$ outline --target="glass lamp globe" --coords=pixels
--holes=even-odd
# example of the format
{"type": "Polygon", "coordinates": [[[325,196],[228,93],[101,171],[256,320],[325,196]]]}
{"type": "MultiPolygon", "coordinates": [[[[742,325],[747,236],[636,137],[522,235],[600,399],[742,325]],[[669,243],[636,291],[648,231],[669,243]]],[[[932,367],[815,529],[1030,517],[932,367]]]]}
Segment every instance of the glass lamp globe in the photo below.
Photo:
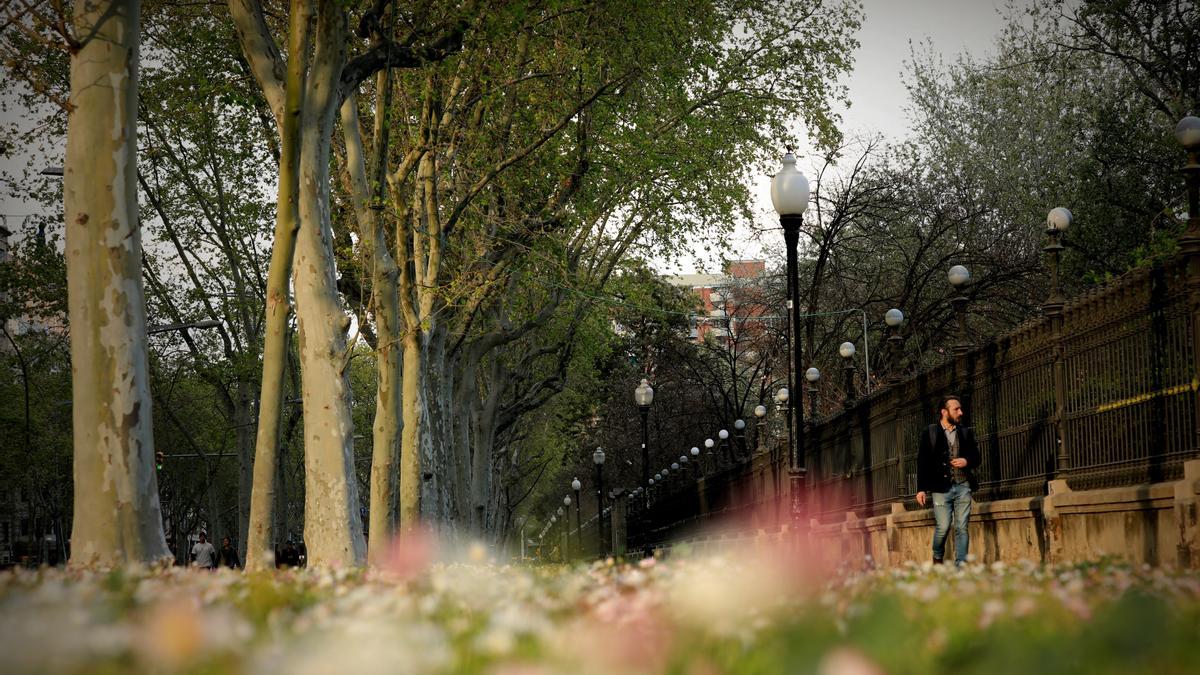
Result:
{"type": "Polygon", "coordinates": [[[728,431],[724,429],[722,429],[718,432],[718,436],[721,440],[725,440],[728,439],[729,435],[728,431]]]}
{"type": "Polygon", "coordinates": [[[851,342],[847,341],[842,343],[839,347],[839,353],[843,358],[848,359],[853,357],[856,351],[855,345],[851,342]]]}
{"type": "Polygon", "coordinates": [[[602,448],[597,447],[593,454],[593,460],[596,465],[603,465],[605,461],[605,454],[602,448]]]}
{"type": "Polygon", "coordinates": [[[739,418],[739,419],[735,420],[734,425],[735,430],[739,431],[744,430],[745,426],[746,426],[745,421],[739,418]]]}
{"type": "Polygon", "coordinates": [[[948,273],[948,279],[951,284],[956,287],[964,286],[970,279],[970,272],[964,265],[956,265],[951,267],[948,273]]]}
{"type": "Polygon", "coordinates": [[[582,485],[579,479],[576,477],[571,481],[571,486],[573,490],[578,491],[581,489],[582,485]]]}
{"type": "Polygon", "coordinates": [[[697,447],[692,447],[690,450],[690,454],[694,457],[699,455],[701,450],[697,447]]]}
{"type": "Polygon", "coordinates": [[[818,368],[814,367],[811,367],[806,370],[805,375],[806,380],[811,383],[817,382],[820,378],[821,374],[818,368]]]}
{"type": "Polygon", "coordinates": [[[647,407],[651,405],[654,397],[654,390],[649,384],[647,379],[642,379],[640,383],[635,389],[635,401],[639,407],[647,407]]]}
{"type": "Polygon", "coordinates": [[[768,412],[766,406],[760,404],[755,407],[754,412],[755,416],[760,419],[766,416],[768,412]]]}
{"type": "Polygon", "coordinates": [[[681,465],[677,462],[673,462],[670,467],[672,471],[678,471],[681,465]]]}
{"type": "Polygon", "coordinates": [[[810,193],[809,183],[806,177],[797,169],[795,156],[789,151],[782,159],[782,166],[780,170],[773,178],[771,184],[771,197],[774,209],[780,215],[801,215],[807,210],[810,193]]]}
{"type": "Polygon", "coordinates": [[[1177,125],[1174,132],[1176,140],[1186,149],[1190,150],[1200,147],[1200,118],[1190,115],[1183,118],[1177,125]]]}
{"type": "Polygon", "coordinates": [[[564,497],[563,501],[564,505],[568,507],[570,506],[572,502],[572,498],[568,495],[564,497]]]}
{"type": "Polygon", "coordinates": [[[902,324],[904,320],[904,314],[900,309],[892,308],[885,313],[885,323],[890,327],[894,328],[902,324]]]}
{"type": "Polygon", "coordinates": [[[710,449],[714,447],[715,443],[710,437],[709,439],[705,439],[704,444],[706,448],[710,449]]]}
{"type": "Polygon", "coordinates": [[[681,465],[686,465],[689,460],[688,455],[685,454],[680,456],[679,460],[678,460],[681,465]]]}
{"type": "Polygon", "coordinates": [[[1056,207],[1049,212],[1047,218],[1047,228],[1053,230],[1061,232],[1068,230],[1073,221],[1073,217],[1071,212],[1067,209],[1063,207],[1056,207]]]}
{"type": "Polygon", "coordinates": [[[786,403],[789,399],[790,394],[787,388],[783,387],[778,390],[775,396],[776,401],[781,404],[786,403]]]}

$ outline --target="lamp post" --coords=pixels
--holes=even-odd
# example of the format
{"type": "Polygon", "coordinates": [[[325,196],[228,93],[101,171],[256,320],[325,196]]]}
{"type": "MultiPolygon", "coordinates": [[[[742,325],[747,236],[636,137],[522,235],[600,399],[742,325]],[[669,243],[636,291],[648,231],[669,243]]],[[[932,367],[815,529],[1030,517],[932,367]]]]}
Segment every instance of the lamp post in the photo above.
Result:
{"type": "Polygon", "coordinates": [[[700,450],[699,447],[693,446],[688,453],[692,456],[693,471],[697,481],[701,475],[700,459],[699,461],[700,450]]]}
{"type": "Polygon", "coordinates": [[[855,346],[852,342],[846,341],[839,346],[839,354],[843,358],[844,364],[843,368],[845,380],[845,398],[843,402],[843,407],[847,410],[851,409],[855,403],[855,394],[853,386],[853,379],[854,369],[853,358],[856,352],[855,346]]]}
{"type": "Polygon", "coordinates": [[[583,554],[582,541],[581,512],[581,507],[582,503],[580,497],[582,484],[578,477],[574,477],[571,483],[571,487],[575,494],[576,517],[577,525],[577,549],[581,558],[583,554]]]}
{"type": "MultiPolygon", "coordinates": [[[[1200,118],[1188,115],[1181,120],[1175,128],[1175,137],[1187,154],[1187,161],[1181,171],[1185,176],[1188,205],[1188,225],[1184,235],[1179,238],[1179,244],[1187,265],[1187,275],[1193,336],[1200,336],[1200,118]]],[[[1200,377],[1200,349],[1193,349],[1193,379],[1200,377]]],[[[1194,548],[1181,557],[1180,563],[1185,566],[1194,562],[1194,548]]],[[[1200,448],[1200,424],[1196,424],[1195,436],[1192,446],[1193,452],[1200,448]]],[[[1195,396],[1195,418],[1200,420],[1200,396],[1195,396]]]]}
{"type": "Polygon", "coordinates": [[[894,385],[901,380],[900,371],[902,338],[900,336],[900,328],[904,320],[904,313],[899,308],[891,308],[885,314],[884,319],[890,334],[887,339],[889,346],[891,365],[889,369],[888,383],[894,385]]]}
{"type": "Polygon", "coordinates": [[[777,409],[784,413],[787,427],[789,443],[789,454],[793,449],[793,431],[792,426],[793,422],[789,407],[790,393],[787,387],[778,389],[774,397],[777,409]]]}
{"type": "MultiPolygon", "coordinates": [[[[787,430],[789,461],[789,491],[796,487],[792,477],[793,475],[792,468],[795,464],[794,453],[795,449],[793,441],[793,420],[789,406],[790,394],[788,388],[784,387],[778,390],[774,396],[776,407],[785,417],[787,430]]],[[[779,512],[781,503],[778,497],[782,492],[781,485],[775,485],[776,493],[776,521],[781,521],[779,512]]],[[[793,492],[790,508],[790,516],[794,521],[799,517],[796,512],[795,495],[793,492]]],[[[778,473],[775,480],[778,481],[778,473]]]]}
{"type": "MultiPolygon", "coordinates": [[[[558,537],[561,544],[560,549],[560,557],[564,563],[568,559],[567,548],[569,539],[568,534],[569,529],[568,524],[569,520],[563,517],[564,509],[561,505],[556,511],[557,520],[561,521],[561,533],[558,537]]],[[[569,503],[569,497],[567,499],[569,503]]]]}
{"type": "Polygon", "coordinates": [[[809,419],[814,421],[817,416],[817,399],[816,397],[818,392],[816,384],[820,380],[821,374],[818,368],[814,367],[809,367],[805,373],[805,378],[808,383],[809,405],[809,419]]]}
{"type": "Polygon", "coordinates": [[[755,407],[754,412],[756,420],[756,438],[757,452],[763,452],[763,446],[767,441],[765,432],[766,418],[768,411],[765,405],[760,404],[755,407]]]}
{"type": "Polygon", "coordinates": [[[605,461],[605,454],[601,447],[597,447],[592,456],[594,461],[596,476],[597,514],[597,521],[598,553],[603,556],[608,550],[604,544],[604,531],[603,510],[604,504],[603,475],[602,468],[605,461]]]}
{"type": "MultiPolygon", "coordinates": [[[[799,332],[801,325],[798,282],[798,241],[804,213],[807,209],[810,192],[808,180],[797,170],[795,156],[789,151],[783,156],[781,170],[772,178],[771,191],[772,204],[779,215],[787,249],[788,302],[792,315],[793,355],[788,381],[791,389],[795,372],[803,362],[802,353],[802,343],[799,332]]],[[[789,469],[789,487],[792,509],[792,519],[797,526],[803,525],[804,489],[806,470],[804,464],[804,426],[802,405],[793,405],[790,410],[789,422],[793,414],[795,418],[794,430],[795,442],[791,449],[791,461],[789,469]]]]}
{"type": "Polygon", "coordinates": [[[715,442],[710,438],[705,438],[704,445],[706,450],[705,455],[705,473],[707,474],[711,469],[715,460],[713,457],[713,449],[715,442]]]}
{"type": "Polygon", "coordinates": [[[718,433],[718,437],[722,447],[718,451],[718,462],[722,468],[728,465],[728,457],[730,453],[729,448],[729,432],[722,428],[718,433]]]}
{"type": "Polygon", "coordinates": [[[1059,260],[1063,247],[1059,238],[1071,225],[1073,218],[1070,210],[1057,206],[1048,213],[1046,224],[1047,244],[1044,248],[1050,273],[1050,293],[1042,308],[1050,322],[1053,345],[1053,374],[1055,393],[1054,423],[1056,438],[1055,479],[1064,479],[1069,468],[1069,455],[1064,426],[1066,388],[1062,340],[1063,310],[1065,303],[1059,281],[1059,260]]]}
{"type": "Polygon", "coordinates": [[[634,397],[640,413],[642,434],[642,472],[643,484],[649,479],[648,430],[648,415],[654,396],[654,390],[649,384],[647,379],[642,379],[639,385],[635,388],[634,397]]]}
{"type": "Polygon", "coordinates": [[[567,514],[564,524],[565,531],[567,536],[565,537],[568,547],[570,543],[569,532],[569,517],[570,507],[572,503],[572,497],[568,495],[563,498],[563,503],[566,508],[567,514]]]}
{"type": "Polygon", "coordinates": [[[964,357],[970,349],[966,320],[966,306],[969,299],[963,294],[970,279],[970,272],[964,265],[955,265],[948,271],[948,279],[955,290],[956,294],[951,301],[958,325],[958,334],[956,342],[952,349],[955,357],[964,357]]]}
{"type": "Polygon", "coordinates": [[[735,439],[735,462],[740,462],[744,460],[745,456],[746,443],[745,432],[746,422],[740,418],[734,421],[735,439]]]}

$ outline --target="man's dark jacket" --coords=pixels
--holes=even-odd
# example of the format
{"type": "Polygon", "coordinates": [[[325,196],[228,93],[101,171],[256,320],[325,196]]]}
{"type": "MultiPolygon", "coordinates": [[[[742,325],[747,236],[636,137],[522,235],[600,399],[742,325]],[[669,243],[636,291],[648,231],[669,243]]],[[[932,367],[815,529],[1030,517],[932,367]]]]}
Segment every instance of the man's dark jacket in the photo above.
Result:
{"type": "MultiPolygon", "coordinates": [[[[920,439],[917,463],[917,491],[947,493],[952,485],[949,444],[945,432],[938,422],[926,428],[920,439]]],[[[960,425],[957,429],[959,445],[959,456],[967,460],[967,465],[963,469],[972,492],[977,491],[978,485],[974,470],[980,464],[980,455],[973,429],[960,425]]]]}

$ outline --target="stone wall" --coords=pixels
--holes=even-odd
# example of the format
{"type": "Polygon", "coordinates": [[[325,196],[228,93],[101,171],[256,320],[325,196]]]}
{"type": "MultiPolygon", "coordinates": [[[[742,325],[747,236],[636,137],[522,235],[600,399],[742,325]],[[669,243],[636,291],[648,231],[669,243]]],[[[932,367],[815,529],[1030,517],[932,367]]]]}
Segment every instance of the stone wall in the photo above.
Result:
{"type": "MultiPolygon", "coordinates": [[[[974,503],[970,524],[971,553],[978,562],[1033,560],[1048,563],[1065,563],[1111,557],[1138,564],[1172,567],[1200,567],[1200,459],[1185,463],[1184,478],[1177,481],[1090,491],[1070,491],[1063,480],[1048,483],[1048,496],[974,503]]],[[[930,560],[934,520],[931,508],[907,510],[903,504],[895,503],[890,514],[862,519],[849,512],[842,523],[810,523],[812,550],[830,563],[870,561],[883,567],[930,560]]],[[[745,531],[707,535],[687,540],[699,551],[746,546],[746,539],[776,539],[787,536],[786,527],[783,532],[745,531]]],[[[947,539],[946,560],[954,559],[952,530],[947,539]]]]}
{"type": "MultiPolygon", "coordinates": [[[[1133,563],[1175,567],[1200,565],[1200,539],[1197,535],[1197,514],[1200,497],[1200,459],[1186,462],[1184,479],[1172,482],[1087,491],[1070,491],[1063,481],[1051,481],[1048,496],[974,503],[969,529],[972,555],[980,562],[1031,560],[1058,563],[1114,557],[1133,563]]],[[[832,560],[862,560],[868,555],[878,564],[886,566],[930,560],[934,521],[932,509],[906,510],[903,504],[893,504],[890,515],[860,519],[849,513],[843,523],[813,524],[810,536],[823,557],[832,560]]],[[[953,559],[953,532],[948,536],[946,558],[953,559]]]]}

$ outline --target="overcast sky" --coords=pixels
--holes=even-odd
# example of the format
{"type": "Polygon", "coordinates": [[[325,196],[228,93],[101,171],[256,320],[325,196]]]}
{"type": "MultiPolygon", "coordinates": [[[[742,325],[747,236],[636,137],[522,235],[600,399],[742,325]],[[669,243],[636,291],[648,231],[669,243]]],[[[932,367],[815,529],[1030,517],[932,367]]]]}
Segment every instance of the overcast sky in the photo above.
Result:
{"type": "MultiPolygon", "coordinates": [[[[991,51],[1004,22],[1005,0],[863,0],[865,21],[858,34],[860,46],[856,53],[853,72],[846,80],[851,106],[839,110],[843,118],[842,131],[849,138],[881,134],[889,141],[900,140],[908,134],[909,126],[905,112],[908,96],[902,77],[904,62],[910,55],[910,48],[927,40],[948,61],[965,52],[980,56],[991,51]]],[[[715,254],[709,259],[681,260],[677,266],[660,263],[660,269],[671,273],[720,272],[720,258],[715,254]]],[[[762,246],[747,229],[734,235],[732,258],[767,258],[762,246]]],[[[769,200],[769,178],[764,176],[757,186],[759,225],[778,224],[769,200]]],[[[765,240],[767,245],[782,251],[782,234],[765,240]]],[[[800,169],[811,176],[810,162],[801,157],[800,169]]]]}

